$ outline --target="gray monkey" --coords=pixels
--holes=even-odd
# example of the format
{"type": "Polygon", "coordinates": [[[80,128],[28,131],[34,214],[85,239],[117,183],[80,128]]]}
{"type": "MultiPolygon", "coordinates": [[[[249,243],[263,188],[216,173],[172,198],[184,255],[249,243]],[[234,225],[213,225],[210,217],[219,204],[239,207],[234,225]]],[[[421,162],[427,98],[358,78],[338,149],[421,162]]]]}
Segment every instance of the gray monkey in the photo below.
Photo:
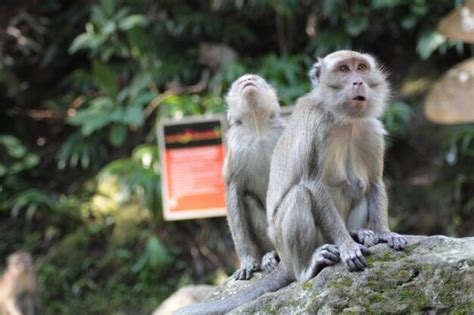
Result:
{"type": "Polygon", "coordinates": [[[234,242],[240,261],[240,268],[234,273],[234,277],[239,280],[245,280],[250,278],[253,272],[262,267],[270,272],[278,263],[278,257],[274,250],[274,246],[268,237],[265,207],[271,157],[274,148],[286,124],[280,115],[280,108],[276,92],[261,76],[250,74],[246,74],[237,79],[231,86],[226,96],[226,102],[228,106],[228,119],[230,127],[226,135],[227,151],[223,170],[226,186],[226,195],[228,214],[228,221],[234,242]]]}

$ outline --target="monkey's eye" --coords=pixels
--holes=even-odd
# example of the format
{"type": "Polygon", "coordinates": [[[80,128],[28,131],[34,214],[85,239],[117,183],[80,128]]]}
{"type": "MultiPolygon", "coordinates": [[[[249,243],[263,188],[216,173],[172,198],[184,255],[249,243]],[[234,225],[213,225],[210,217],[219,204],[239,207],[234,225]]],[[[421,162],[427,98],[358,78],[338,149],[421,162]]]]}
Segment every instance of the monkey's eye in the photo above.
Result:
{"type": "Polygon", "coordinates": [[[349,72],[350,70],[348,66],[346,65],[341,65],[339,69],[341,72],[349,72]]]}
{"type": "Polygon", "coordinates": [[[362,63],[358,65],[357,70],[362,71],[366,70],[367,68],[368,67],[364,64],[362,63]]]}
{"type": "Polygon", "coordinates": [[[242,124],[242,121],[241,120],[237,120],[234,122],[234,126],[235,124],[237,126],[242,124]]]}

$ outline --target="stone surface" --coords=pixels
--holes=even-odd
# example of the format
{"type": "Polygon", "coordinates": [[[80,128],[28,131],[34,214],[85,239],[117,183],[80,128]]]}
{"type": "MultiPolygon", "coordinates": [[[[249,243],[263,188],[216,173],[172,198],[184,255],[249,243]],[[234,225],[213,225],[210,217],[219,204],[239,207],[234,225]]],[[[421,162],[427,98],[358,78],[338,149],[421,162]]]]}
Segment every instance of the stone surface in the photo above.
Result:
{"type": "MultiPolygon", "coordinates": [[[[474,237],[457,239],[441,236],[424,237],[418,236],[408,236],[409,244],[405,252],[396,252],[383,243],[371,248],[372,255],[368,257],[369,267],[363,272],[348,272],[341,264],[326,268],[312,280],[305,283],[294,283],[276,292],[266,294],[250,303],[233,310],[230,314],[308,314],[401,313],[418,313],[435,314],[448,312],[454,314],[474,314],[474,237]]],[[[254,284],[264,275],[258,274],[252,281],[235,281],[230,279],[211,293],[207,300],[221,299],[254,284]]]]}
{"type": "Polygon", "coordinates": [[[174,293],[164,301],[160,305],[151,315],[171,315],[179,308],[196,303],[201,302],[212,290],[215,286],[207,285],[190,285],[181,288],[174,293]]]}

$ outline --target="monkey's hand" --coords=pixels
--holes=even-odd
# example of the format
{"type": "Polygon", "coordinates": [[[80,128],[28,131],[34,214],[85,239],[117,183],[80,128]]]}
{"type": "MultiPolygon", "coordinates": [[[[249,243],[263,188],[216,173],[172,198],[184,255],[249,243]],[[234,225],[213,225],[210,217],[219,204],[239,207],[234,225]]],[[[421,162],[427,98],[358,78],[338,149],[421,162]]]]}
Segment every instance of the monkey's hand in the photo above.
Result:
{"type": "Polygon", "coordinates": [[[351,240],[341,244],[339,247],[341,260],[345,264],[349,271],[361,271],[367,267],[367,262],[363,254],[370,254],[370,251],[364,246],[360,244],[355,243],[355,242],[351,240]]]}
{"type": "Polygon", "coordinates": [[[273,270],[278,264],[280,259],[276,251],[272,251],[267,253],[262,257],[262,262],[261,267],[264,271],[269,272],[273,270]]]}
{"type": "Polygon", "coordinates": [[[319,265],[324,266],[329,266],[334,265],[339,262],[340,258],[340,252],[338,246],[330,244],[326,244],[316,249],[315,253],[313,253],[312,260],[316,257],[316,261],[319,265]]]}
{"type": "Polygon", "coordinates": [[[258,261],[252,258],[248,258],[244,260],[243,260],[239,269],[234,272],[233,277],[237,280],[247,280],[251,278],[253,273],[259,269],[259,266],[258,261]]]}
{"type": "Polygon", "coordinates": [[[378,235],[379,243],[388,243],[389,246],[397,250],[404,250],[407,244],[407,239],[403,236],[397,233],[393,232],[387,232],[378,235]]]}
{"type": "Polygon", "coordinates": [[[379,242],[379,238],[378,237],[373,231],[365,229],[359,229],[350,232],[351,237],[358,243],[363,245],[367,247],[370,247],[375,245],[379,242]]]}
{"type": "Polygon", "coordinates": [[[319,273],[325,267],[334,265],[340,261],[340,252],[338,246],[330,244],[326,244],[319,247],[313,252],[310,262],[304,269],[297,277],[298,282],[303,282],[307,281],[311,279],[319,273]]]}

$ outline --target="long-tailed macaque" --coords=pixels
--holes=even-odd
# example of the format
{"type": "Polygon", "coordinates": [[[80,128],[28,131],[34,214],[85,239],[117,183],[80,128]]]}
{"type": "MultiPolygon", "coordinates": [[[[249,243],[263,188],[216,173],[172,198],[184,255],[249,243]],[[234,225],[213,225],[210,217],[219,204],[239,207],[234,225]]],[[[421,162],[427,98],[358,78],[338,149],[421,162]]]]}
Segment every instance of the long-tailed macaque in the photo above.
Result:
{"type": "Polygon", "coordinates": [[[7,267],[0,281],[0,315],[32,315],[37,314],[38,299],[35,273],[33,269],[31,254],[19,251],[10,255],[7,259],[7,267]]]}
{"type": "Polygon", "coordinates": [[[269,270],[273,269],[278,262],[274,247],[268,237],[265,207],[271,156],[277,141],[285,127],[286,123],[280,116],[280,108],[276,92],[261,76],[247,74],[242,76],[232,84],[226,97],[228,108],[228,119],[230,126],[226,136],[227,144],[227,153],[223,171],[226,185],[228,220],[234,242],[240,261],[240,268],[235,272],[234,277],[240,280],[249,279],[254,271],[262,267],[269,270]]]}
{"type": "Polygon", "coordinates": [[[394,249],[402,249],[406,244],[405,238],[395,233],[390,232],[387,220],[387,198],[383,181],[384,139],[385,131],[379,119],[385,108],[389,90],[385,74],[372,56],[352,51],[338,51],[317,62],[312,71],[314,87],[311,93],[299,99],[288,126],[278,142],[273,155],[267,199],[267,211],[270,235],[284,264],[297,280],[304,280],[313,275],[311,257],[313,251],[324,242],[338,245],[341,259],[351,271],[364,269],[367,265],[363,254],[367,248],[354,242],[348,231],[355,231],[354,235],[364,244],[371,245],[378,240],[388,242],[394,249]],[[366,231],[369,226],[375,234],[366,231]]]}
{"type": "Polygon", "coordinates": [[[275,291],[295,280],[302,282],[313,278],[323,267],[335,263],[339,257],[350,271],[363,270],[367,265],[364,255],[369,252],[365,246],[354,241],[348,230],[354,231],[355,239],[368,246],[378,241],[386,242],[395,249],[403,249],[407,242],[403,236],[390,232],[387,221],[387,199],[384,185],[382,181],[385,131],[382,124],[378,119],[384,110],[389,89],[385,74],[372,56],[352,51],[338,51],[318,60],[312,70],[313,90],[298,100],[287,127],[280,138],[273,152],[266,206],[269,228],[269,236],[274,243],[281,261],[275,269],[254,286],[225,300],[200,304],[183,309],[183,314],[218,314],[226,312],[267,292],[275,291]],[[336,244],[317,247],[324,243],[336,244]]]}

